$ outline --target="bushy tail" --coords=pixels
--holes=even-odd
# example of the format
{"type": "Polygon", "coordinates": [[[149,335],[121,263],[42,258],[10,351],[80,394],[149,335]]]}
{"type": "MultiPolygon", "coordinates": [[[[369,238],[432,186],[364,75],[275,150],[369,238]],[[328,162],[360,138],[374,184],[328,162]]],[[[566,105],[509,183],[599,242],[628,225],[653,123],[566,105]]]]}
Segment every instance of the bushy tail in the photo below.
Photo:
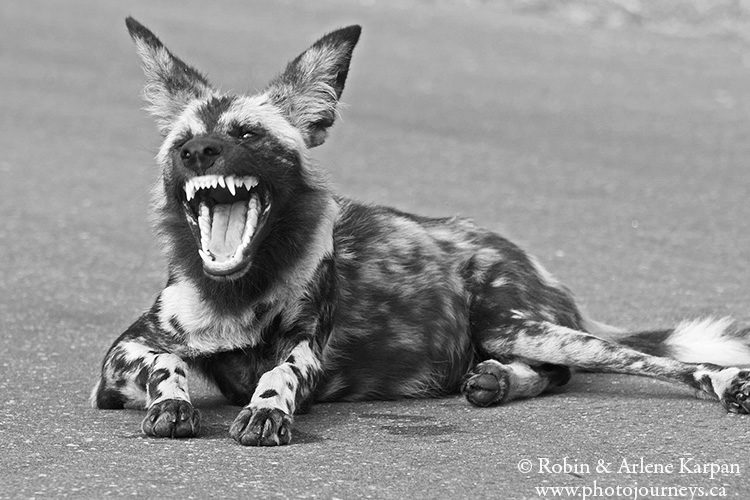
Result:
{"type": "Polygon", "coordinates": [[[750,328],[739,327],[730,317],[718,318],[707,317],[702,319],[683,321],[673,329],[630,333],[608,325],[589,320],[584,321],[585,330],[594,335],[617,342],[647,354],[672,358],[680,361],[692,363],[711,363],[723,366],[750,366],[750,328]]]}

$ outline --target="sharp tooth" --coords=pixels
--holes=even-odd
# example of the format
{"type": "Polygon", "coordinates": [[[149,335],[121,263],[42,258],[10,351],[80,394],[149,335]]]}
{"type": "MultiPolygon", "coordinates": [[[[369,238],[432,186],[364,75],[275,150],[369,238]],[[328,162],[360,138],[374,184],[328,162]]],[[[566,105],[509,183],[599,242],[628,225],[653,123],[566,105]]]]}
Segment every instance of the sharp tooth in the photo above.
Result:
{"type": "Polygon", "coordinates": [[[253,194],[248,203],[248,212],[246,218],[246,224],[242,239],[242,246],[245,247],[249,244],[254,234],[258,221],[258,211],[259,213],[257,194],[253,194]]]}
{"type": "Polygon", "coordinates": [[[252,177],[248,177],[243,179],[243,182],[247,190],[250,191],[253,187],[257,186],[258,182],[256,178],[252,177]]]}
{"type": "Polygon", "coordinates": [[[204,251],[203,249],[199,249],[198,251],[200,256],[204,262],[212,262],[215,260],[212,255],[211,256],[209,252],[204,251]]]}
{"type": "Polygon", "coordinates": [[[226,186],[225,180],[224,177],[220,176],[218,178],[218,184],[223,188],[227,187],[226,186]]]}
{"type": "Polygon", "coordinates": [[[216,188],[218,184],[218,178],[217,176],[213,176],[210,180],[212,189],[213,188],[216,188]]]}
{"type": "Polygon", "coordinates": [[[257,193],[253,193],[248,203],[248,208],[250,211],[254,211],[257,213],[259,210],[259,201],[257,193]]]}
{"type": "Polygon", "coordinates": [[[234,197],[236,195],[236,191],[234,177],[229,175],[226,179],[226,187],[234,197]]]}

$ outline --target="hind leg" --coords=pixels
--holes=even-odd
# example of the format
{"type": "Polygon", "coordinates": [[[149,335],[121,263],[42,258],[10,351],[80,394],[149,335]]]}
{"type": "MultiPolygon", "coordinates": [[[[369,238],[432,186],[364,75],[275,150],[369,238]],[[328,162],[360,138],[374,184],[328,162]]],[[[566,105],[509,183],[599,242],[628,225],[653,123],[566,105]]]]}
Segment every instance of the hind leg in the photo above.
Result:
{"type": "Polygon", "coordinates": [[[648,355],[576,330],[547,322],[528,319],[518,312],[512,320],[492,330],[484,331],[479,341],[482,348],[488,352],[508,353],[531,362],[550,363],[582,368],[590,371],[628,374],[652,377],[677,382],[692,388],[703,395],[719,399],[729,412],[750,413],[750,371],[732,367],[727,368],[714,365],[685,363],[672,359],[648,355]]]}
{"type": "Polygon", "coordinates": [[[490,359],[479,363],[465,376],[461,386],[461,391],[469,402],[477,406],[487,406],[504,403],[511,400],[537,396],[550,388],[564,385],[570,380],[570,371],[567,367],[548,364],[534,366],[518,361],[503,363],[494,359],[490,359]]]}

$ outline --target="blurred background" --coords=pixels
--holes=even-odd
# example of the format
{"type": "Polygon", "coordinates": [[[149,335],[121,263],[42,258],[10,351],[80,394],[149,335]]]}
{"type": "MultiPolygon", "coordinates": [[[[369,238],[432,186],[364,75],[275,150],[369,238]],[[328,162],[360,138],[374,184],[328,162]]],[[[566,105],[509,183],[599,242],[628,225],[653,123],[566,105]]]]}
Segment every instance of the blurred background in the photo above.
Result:
{"type": "MultiPolygon", "coordinates": [[[[0,119],[4,154],[0,158],[0,439],[7,451],[1,459],[7,496],[129,494],[154,495],[167,480],[169,492],[195,496],[236,492],[229,486],[239,466],[244,482],[270,495],[392,496],[433,490],[488,496],[500,490],[533,496],[532,484],[514,469],[521,450],[594,458],[614,450],[672,456],[678,452],[725,457],[748,437],[746,421],[725,418],[718,408],[662,383],[631,378],[583,375],[563,394],[477,413],[457,398],[433,401],[322,406],[298,421],[300,448],[271,455],[232,446],[225,433],[236,411],[203,387],[199,404],[207,417],[206,439],[187,442],[157,442],[140,438],[138,412],[94,412],[86,401],[106,348],[151,302],[165,281],[164,263],[148,222],[149,191],[157,175],[154,158],[160,138],[140,99],[143,78],[123,18],[131,14],[154,31],[173,52],[202,71],[221,89],[251,92],[264,86],[285,64],[325,32],[352,23],[364,25],[344,93],[341,114],[326,143],[312,152],[338,193],[430,216],[465,215],[523,245],[578,294],[582,303],[596,318],[635,329],[669,325],[684,317],[730,314],[747,323],[750,229],[749,178],[750,1],[669,0],[345,1],[105,2],[32,0],[0,3],[0,119]],[[300,473],[282,487],[266,480],[293,469],[300,473]],[[658,406],[661,419],[642,426],[658,406]],[[693,437],[679,444],[687,428],[693,437]]],[[[734,493],[749,484],[729,477],[734,493]]]]}
{"type": "Polygon", "coordinates": [[[746,0],[506,0],[496,2],[485,2],[502,4],[516,13],[521,13],[582,26],[617,29],[629,27],[636,27],[667,35],[682,37],[693,37],[714,36],[747,39],[749,34],[748,27],[750,20],[750,3],[746,0]]]}

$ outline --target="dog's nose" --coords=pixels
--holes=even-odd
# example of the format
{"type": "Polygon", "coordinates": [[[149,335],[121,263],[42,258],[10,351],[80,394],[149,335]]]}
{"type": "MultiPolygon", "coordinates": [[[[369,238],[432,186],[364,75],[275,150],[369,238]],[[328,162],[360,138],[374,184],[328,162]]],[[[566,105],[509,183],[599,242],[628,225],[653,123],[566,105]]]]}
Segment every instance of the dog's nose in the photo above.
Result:
{"type": "Polygon", "coordinates": [[[213,165],[222,152],[222,143],[219,139],[210,137],[198,137],[189,140],[180,148],[180,157],[184,166],[199,173],[203,173],[213,165]]]}

